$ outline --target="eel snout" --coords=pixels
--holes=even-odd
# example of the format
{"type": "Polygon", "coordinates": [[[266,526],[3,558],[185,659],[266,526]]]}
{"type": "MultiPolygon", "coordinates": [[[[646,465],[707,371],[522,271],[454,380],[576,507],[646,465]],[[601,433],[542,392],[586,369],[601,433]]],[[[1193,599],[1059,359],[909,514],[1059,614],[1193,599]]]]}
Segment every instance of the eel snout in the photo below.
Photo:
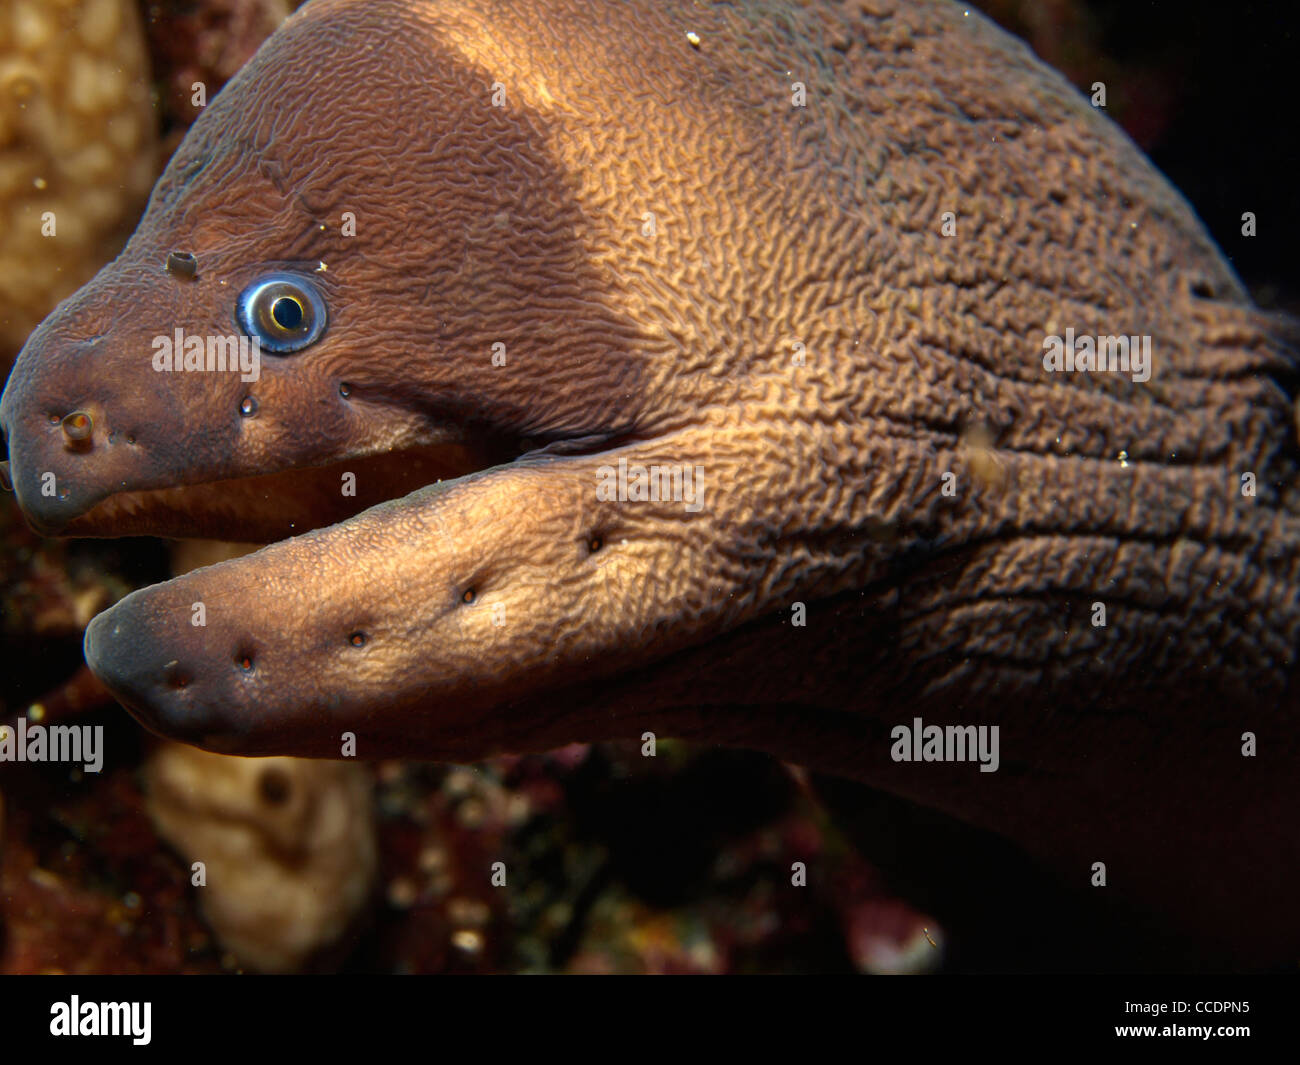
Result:
{"type": "Polygon", "coordinates": [[[175,483],[175,447],[183,441],[163,427],[157,412],[161,409],[180,415],[188,406],[187,397],[167,394],[157,375],[143,376],[131,369],[132,362],[148,363],[148,345],[140,345],[114,311],[142,279],[138,270],[127,268],[99,278],[62,305],[62,313],[50,317],[28,338],[0,400],[0,424],[6,439],[9,478],[25,516],[36,530],[49,535],[70,532],[75,521],[109,497],[121,484],[159,485],[175,483]],[[150,446],[151,438],[162,432],[171,441],[166,448],[150,446]]]}
{"type": "Polygon", "coordinates": [[[365,716],[347,685],[349,677],[369,692],[365,679],[383,658],[396,668],[387,634],[390,627],[367,611],[348,610],[343,601],[364,583],[356,567],[368,564],[363,556],[331,555],[309,550],[258,551],[255,563],[240,565],[240,559],[197,570],[177,579],[133,593],[93,619],[85,632],[84,651],[89,665],[139,721],[155,733],[212,750],[266,755],[284,741],[308,754],[342,755],[343,731],[357,728],[365,716]],[[287,558],[312,554],[310,574],[292,575],[287,558]],[[314,723],[320,732],[313,742],[300,735],[314,723]],[[259,588],[271,597],[262,601],[259,588]]]}
{"type": "Polygon", "coordinates": [[[94,618],[85,631],[84,652],[88,664],[140,721],[157,734],[171,736],[200,746],[221,731],[238,727],[238,704],[231,697],[238,694],[232,685],[226,684],[207,648],[231,634],[194,629],[191,635],[169,621],[154,601],[133,596],[94,618]]]}

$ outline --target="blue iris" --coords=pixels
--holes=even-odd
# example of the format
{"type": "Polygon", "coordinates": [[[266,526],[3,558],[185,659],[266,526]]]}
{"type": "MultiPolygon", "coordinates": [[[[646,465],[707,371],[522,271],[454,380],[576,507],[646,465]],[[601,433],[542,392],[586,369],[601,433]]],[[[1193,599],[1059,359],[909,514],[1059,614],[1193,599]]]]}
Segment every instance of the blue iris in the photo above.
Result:
{"type": "Polygon", "coordinates": [[[262,349],[281,354],[302,350],[318,340],[326,329],[327,315],[325,303],[315,286],[306,280],[289,274],[270,274],[259,279],[241,291],[236,308],[236,316],[241,329],[251,338],[258,338],[262,349]]]}

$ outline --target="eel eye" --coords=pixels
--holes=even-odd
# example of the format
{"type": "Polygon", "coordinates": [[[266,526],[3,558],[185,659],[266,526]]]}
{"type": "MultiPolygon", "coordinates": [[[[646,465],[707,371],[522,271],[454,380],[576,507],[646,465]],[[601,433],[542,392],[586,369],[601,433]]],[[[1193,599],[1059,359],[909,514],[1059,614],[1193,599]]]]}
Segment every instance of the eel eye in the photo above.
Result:
{"type": "Polygon", "coordinates": [[[245,333],[259,340],[262,347],[270,352],[287,353],[300,350],[314,343],[325,331],[327,320],[326,306],[318,291],[310,283],[292,276],[276,274],[262,278],[247,287],[239,296],[237,307],[238,323],[245,333]]]}

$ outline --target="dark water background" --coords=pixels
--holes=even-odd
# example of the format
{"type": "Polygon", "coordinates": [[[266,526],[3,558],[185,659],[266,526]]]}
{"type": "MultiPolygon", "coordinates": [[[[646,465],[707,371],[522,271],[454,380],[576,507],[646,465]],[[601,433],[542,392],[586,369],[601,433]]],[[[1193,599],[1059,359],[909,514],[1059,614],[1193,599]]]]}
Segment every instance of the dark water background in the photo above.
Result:
{"type": "Polygon", "coordinates": [[[1300,312],[1300,268],[1295,257],[1300,245],[1300,196],[1295,175],[1297,163],[1296,78],[1300,57],[1300,5],[1267,0],[1224,3],[1213,0],[1090,0],[1077,4],[1046,0],[979,0],[974,4],[1033,46],[1041,57],[1083,88],[1099,78],[1109,86],[1108,113],[1127,130],[1163,173],[1188,198],[1260,306],[1300,312]],[[1257,214],[1258,237],[1242,238],[1240,216],[1247,209],[1257,214]]]}

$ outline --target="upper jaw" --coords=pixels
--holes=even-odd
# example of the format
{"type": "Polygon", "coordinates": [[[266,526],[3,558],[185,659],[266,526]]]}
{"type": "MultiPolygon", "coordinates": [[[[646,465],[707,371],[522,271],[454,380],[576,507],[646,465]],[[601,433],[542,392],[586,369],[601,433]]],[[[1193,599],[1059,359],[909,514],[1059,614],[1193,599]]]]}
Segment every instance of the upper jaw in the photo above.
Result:
{"type": "Polygon", "coordinates": [[[446,443],[342,459],[318,466],[289,468],[271,473],[108,493],[79,509],[45,506],[30,510],[23,498],[19,500],[29,524],[38,532],[52,536],[111,537],[141,535],[180,538],[204,538],[268,543],[341,522],[375,505],[405,495],[438,481],[454,479],[504,461],[505,456],[457,443],[446,443]]]}
{"type": "Polygon", "coordinates": [[[0,425],[8,443],[0,476],[11,483],[28,524],[41,535],[105,537],[139,535],[269,542],[342,521],[380,502],[511,459],[518,453],[517,443],[468,435],[460,426],[430,419],[398,403],[373,402],[322,415],[310,401],[315,392],[328,392],[309,374],[267,382],[265,408],[289,413],[263,427],[231,416],[239,397],[228,379],[160,383],[152,373],[133,378],[119,359],[94,357],[59,338],[44,344],[35,335],[0,398],[0,425]],[[67,416],[84,416],[88,427],[83,440],[68,432],[67,416]]]}

